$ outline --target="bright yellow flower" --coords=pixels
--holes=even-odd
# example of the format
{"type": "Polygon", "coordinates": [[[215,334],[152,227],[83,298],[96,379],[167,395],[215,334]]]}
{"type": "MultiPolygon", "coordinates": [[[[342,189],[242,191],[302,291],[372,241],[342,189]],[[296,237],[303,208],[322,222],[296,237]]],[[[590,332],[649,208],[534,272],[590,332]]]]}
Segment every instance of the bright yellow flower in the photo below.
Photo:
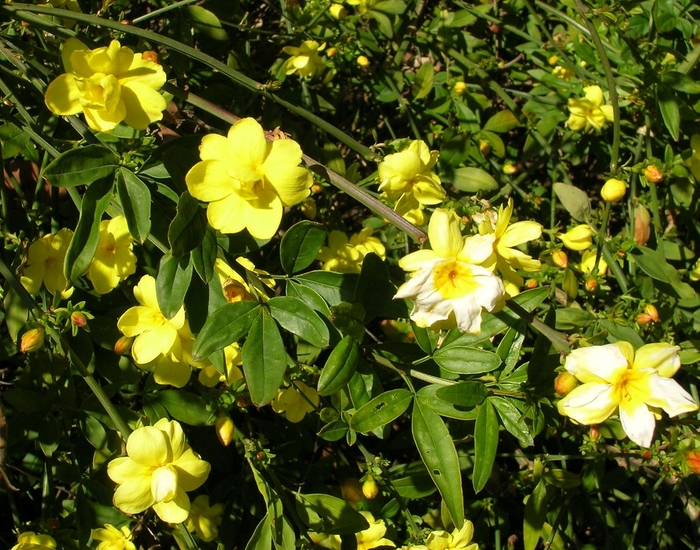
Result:
{"type": "Polygon", "coordinates": [[[420,140],[413,140],[407,148],[397,153],[387,155],[378,167],[379,181],[380,179],[379,189],[382,193],[382,198],[389,200],[395,200],[400,199],[402,195],[412,195],[420,204],[427,205],[439,204],[444,200],[446,193],[441,184],[440,178],[432,172],[439,155],[438,151],[430,151],[426,143],[420,140]]]}
{"type": "Polygon", "coordinates": [[[695,265],[693,268],[689,273],[689,277],[692,281],[696,281],[700,280],[700,259],[695,265]]]}
{"type": "Polygon", "coordinates": [[[321,269],[344,273],[360,273],[364,256],[369,253],[374,253],[385,259],[385,248],[379,239],[371,236],[373,231],[371,228],[365,228],[360,233],[352,235],[349,239],[343,232],[334,230],[329,234],[328,241],[329,245],[321,247],[316,259],[324,262],[321,269]]]}
{"type": "Polygon", "coordinates": [[[26,532],[19,535],[17,544],[10,550],[54,550],[58,547],[56,542],[50,535],[36,534],[33,532],[26,532]]]}
{"type": "Polygon", "coordinates": [[[186,521],[185,526],[189,532],[196,532],[198,537],[203,541],[208,542],[214,540],[218,535],[218,528],[221,524],[224,510],[224,505],[220,503],[210,506],[209,503],[209,496],[205,495],[198,495],[191,504],[190,514],[186,521]]]}
{"type": "Polygon", "coordinates": [[[237,343],[234,343],[224,348],[226,374],[220,373],[213,364],[209,363],[200,370],[198,377],[199,382],[206,387],[215,387],[220,381],[229,386],[244,377],[240,368],[242,364],[242,357],[237,343]]]}
{"type": "MultiPolygon", "coordinates": [[[[396,547],[395,543],[388,539],[384,538],[387,528],[383,519],[375,520],[371,512],[363,511],[358,512],[369,522],[369,528],[356,534],[357,550],[370,550],[378,547],[385,546],[396,547]]],[[[328,535],[321,533],[309,533],[311,540],[317,545],[330,550],[340,550],[342,541],[339,535],[328,535]]]]}
{"type": "Polygon", "coordinates": [[[584,87],[585,98],[569,98],[568,103],[568,108],[571,113],[567,122],[568,127],[575,132],[583,131],[588,132],[591,128],[599,130],[604,126],[606,122],[612,122],[614,118],[612,105],[604,104],[604,98],[602,89],[598,86],[590,86],[584,87]]]}
{"type": "Polygon", "coordinates": [[[329,11],[332,17],[336,19],[343,19],[347,16],[347,12],[342,4],[335,3],[330,6],[329,11]]]}
{"type": "Polygon", "coordinates": [[[456,529],[450,534],[445,531],[433,531],[428,537],[426,541],[427,550],[478,550],[478,545],[471,542],[474,532],[474,528],[471,521],[466,520],[461,529],[456,529]]]}
{"type": "Polygon", "coordinates": [[[58,292],[65,298],[70,296],[72,289],[67,289],[67,281],[63,273],[63,266],[66,253],[73,235],[71,230],[63,228],[55,234],[49,234],[31,244],[29,248],[27,263],[20,281],[30,294],[38,294],[42,282],[51,294],[58,292]]]}
{"type": "Polygon", "coordinates": [[[419,227],[425,226],[428,222],[429,218],[425,210],[425,206],[417,200],[414,194],[410,193],[411,194],[403,194],[396,202],[394,206],[394,211],[409,222],[419,227]]]}
{"type": "Polygon", "coordinates": [[[438,209],[433,213],[428,230],[429,240],[433,250],[423,249],[403,257],[399,262],[401,268],[414,274],[408,281],[400,287],[394,298],[409,298],[415,301],[410,316],[419,326],[437,329],[458,328],[462,332],[479,333],[481,326],[481,310],[493,311],[501,307],[505,298],[505,289],[502,281],[482,265],[492,257],[495,235],[491,234],[462,237],[458,218],[454,211],[438,209]]]}
{"type": "Polygon", "coordinates": [[[313,78],[323,72],[326,67],[325,63],[318,53],[324,49],[326,44],[324,43],[320,45],[315,40],[308,40],[303,42],[300,47],[287,46],[283,48],[283,52],[293,56],[284,62],[283,68],[284,72],[288,75],[298,72],[300,76],[313,78]]]}
{"type": "Polygon", "coordinates": [[[509,225],[513,210],[513,202],[510,198],[507,206],[500,205],[495,228],[488,217],[479,226],[479,233],[484,234],[493,234],[495,238],[494,245],[494,257],[490,260],[495,262],[495,267],[505,281],[509,282],[519,288],[523,285],[524,279],[516,273],[516,269],[528,272],[535,272],[541,270],[541,262],[515,248],[528,242],[538,239],[542,233],[542,227],[539,223],[532,221],[521,221],[509,225]]]}
{"type": "Polygon", "coordinates": [[[136,257],[132,251],[133,238],[129,232],[125,216],[117,216],[109,220],[105,220],[100,223],[100,232],[98,245],[93,259],[88,270],[88,276],[97,292],[101,294],[105,294],[116,288],[119,282],[136,272],[136,257]]]}
{"type": "Polygon", "coordinates": [[[564,245],[571,250],[580,251],[586,250],[593,244],[591,237],[595,234],[589,225],[582,224],[570,229],[567,233],[557,235],[564,245]]]}
{"type": "Polygon", "coordinates": [[[373,236],[373,228],[363,228],[359,233],[351,235],[349,242],[352,245],[364,255],[371,253],[378,255],[383,261],[386,257],[386,250],[383,244],[379,238],[373,236]]]}
{"type": "Polygon", "coordinates": [[[109,524],[105,524],[104,528],[100,528],[93,530],[92,535],[93,540],[101,541],[96,550],[136,550],[136,546],[131,541],[132,535],[128,526],[123,526],[119,529],[109,524]]]}
{"type": "Polygon", "coordinates": [[[148,364],[160,355],[169,354],[174,346],[180,342],[178,331],[184,328],[186,322],[184,307],[182,307],[172,319],[166,319],[162,313],[157,301],[155,279],[149,275],[144,275],[134,290],[134,296],[141,306],[136,306],[129,309],[119,318],[117,325],[120,331],[127,337],[135,337],[131,350],[132,356],[135,362],[140,365],[148,364]]]}
{"type": "Polygon", "coordinates": [[[107,133],[112,130],[122,121],[138,130],[144,130],[150,123],[160,120],[167,103],[158,91],[166,81],[166,76],[161,66],[113,40],[109,46],[91,50],[76,38],[69,38],[63,46],[62,59],[66,73],[61,75],[50,83],[45,93],[45,101],[48,108],[57,115],[67,116],[83,112],[90,129],[107,133]]]}
{"type": "Polygon", "coordinates": [[[695,134],[691,137],[691,141],[690,143],[692,152],[691,156],[684,160],[684,165],[689,168],[694,177],[696,181],[700,181],[700,134],[695,134]]]}
{"type": "Polygon", "coordinates": [[[583,383],[572,391],[557,404],[559,412],[582,424],[599,424],[618,412],[624,430],[630,439],[642,447],[649,447],[652,441],[655,425],[654,409],[662,409],[671,417],[699,409],[690,394],[671,378],[681,366],[679,347],[664,343],[644,345],[635,351],[631,344],[621,341],[612,344],[582,348],[573,351],[566,357],[564,368],[583,383]]]}
{"type": "MultiPolygon", "coordinates": [[[[597,249],[583,251],[581,263],[579,265],[579,269],[586,274],[591,275],[595,266],[595,262],[597,254],[597,249]]],[[[601,257],[598,264],[597,275],[600,277],[604,276],[607,270],[608,266],[604,259],[601,257]]]]}
{"type": "Polygon", "coordinates": [[[114,505],[124,512],[130,514],[140,513],[152,506],[157,515],[166,523],[183,523],[190,513],[190,501],[186,492],[196,490],[207,479],[210,469],[210,464],[200,458],[185,441],[183,429],[178,422],[161,419],[153,426],[142,427],[134,430],[128,438],[126,448],[128,456],[114,459],[108,465],[107,472],[110,478],[118,485],[113,498],[114,505]]]}
{"type": "Polygon", "coordinates": [[[192,196],[209,204],[207,208],[208,220],[212,227],[224,233],[237,233],[247,228],[253,237],[260,239],[269,239],[278,231],[284,207],[301,203],[310,193],[312,174],[305,168],[298,166],[301,160],[302,152],[298,144],[290,139],[279,139],[267,143],[262,127],[252,118],[244,118],[232,126],[227,137],[211,134],[204,137],[200,147],[201,162],[197,163],[186,175],[187,186],[192,196]]]}
{"type": "Polygon", "coordinates": [[[272,402],[272,408],[278,413],[284,413],[288,421],[295,423],[299,422],[304,418],[307,413],[311,412],[317,408],[320,402],[320,397],[316,390],[296,379],[291,386],[283,390],[279,390],[272,402]]]}

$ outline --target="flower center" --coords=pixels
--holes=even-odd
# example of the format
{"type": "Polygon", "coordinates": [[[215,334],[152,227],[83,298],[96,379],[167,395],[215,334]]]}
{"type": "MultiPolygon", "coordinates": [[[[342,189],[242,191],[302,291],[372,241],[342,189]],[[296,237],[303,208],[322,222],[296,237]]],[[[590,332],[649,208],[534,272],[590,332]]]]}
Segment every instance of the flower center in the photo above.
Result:
{"type": "Polygon", "coordinates": [[[158,502],[168,502],[176,497],[178,489],[178,474],[175,468],[168,463],[167,465],[156,468],[152,475],[151,482],[151,490],[153,498],[158,502]]]}
{"type": "Polygon", "coordinates": [[[434,270],[433,279],[434,285],[437,290],[444,299],[453,299],[460,298],[478,291],[479,285],[469,265],[455,260],[448,260],[438,265],[434,270]]]}
{"type": "Polygon", "coordinates": [[[649,397],[651,392],[648,383],[651,372],[642,371],[630,368],[627,368],[613,384],[613,394],[614,401],[622,405],[632,405],[646,402],[649,397]]]}

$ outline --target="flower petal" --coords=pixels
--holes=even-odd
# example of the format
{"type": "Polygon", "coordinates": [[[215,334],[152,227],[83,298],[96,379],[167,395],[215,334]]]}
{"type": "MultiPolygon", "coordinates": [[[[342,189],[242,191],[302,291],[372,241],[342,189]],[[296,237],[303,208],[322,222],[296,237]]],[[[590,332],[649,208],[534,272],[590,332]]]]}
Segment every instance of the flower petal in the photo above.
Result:
{"type": "Polygon", "coordinates": [[[203,137],[199,149],[201,161],[214,160],[225,162],[230,158],[230,145],[228,139],[224,136],[216,134],[208,134],[203,137]]]}
{"type": "Polygon", "coordinates": [[[624,431],[632,441],[643,447],[649,447],[653,439],[655,424],[655,420],[654,415],[645,404],[641,404],[634,408],[626,407],[623,401],[620,405],[620,418],[624,431]]]}
{"type": "Polygon", "coordinates": [[[155,467],[165,462],[170,459],[170,450],[169,443],[164,433],[155,427],[151,426],[146,426],[134,430],[128,438],[126,448],[128,455],[136,463],[144,466],[155,467]]]}
{"type": "Polygon", "coordinates": [[[172,464],[177,469],[180,485],[184,491],[192,491],[200,487],[206,480],[209,474],[211,468],[209,463],[201,459],[198,454],[194,452],[190,447],[172,464]]]}
{"type": "Polygon", "coordinates": [[[499,240],[499,246],[510,248],[523,244],[530,241],[536,240],[541,236],[543,228],[541,224],[533,221],[521,221],[508,226],[499,240]]]}
{"type": "Polygon", "coordinates": [[[464,245],[464,240],[461,234],[459,223],[459,219],[453,210],[440,209],[436,209],[431,217],[428,231],[430,244],[432,249],[436,255],[445,258],[456,257],[460,252],[464,245]]]}
{"type": "Polygon", "coordinates": [[[593,383],[612,382],[618,373],[628,368],[628,359],[618,346],[614,344],[595,346],[573,350],[566,358],[564,366],[568,372],[584,383],[593,383]]]}
{"type": "Polygon", "coordinates": [[[179,489],[175,497],[168,502],[160,502],[153,504],[153,509],[162,521],[173,524],[183,523],[188,517],[190,509],[190,502],[188,497],[184,490],[179,489]]]}
{"type": "Polygon", "coordinates": [[[259,167],[263,165],[268,151],[267,144],[263,130],[259,123],[254,119],[249,117],[240,120],[232,126],[228,133],[228,138],[230,149],[230,156],[231,164],[235,166],[238,165],[246,167],[259,167]]]}
{"type": "Polygon", "coordinates": [[[656,343],[644,345],[636,351],[634,361],[634,368],[652,368],[656,370],[659,376],[670,378],[677,372],[681,365],[679,353],[680,348],[667,343],[656,343]]]}
{"type": "Polygon", "coordinates": [[[153,122],[161,120],[167,105],[165,98],[156,90],[138,81],[132,81],[134,82],[122,83],[121,92],[121,98],[124,103],[126,110],[123,120],[130,126],[138,130],[144,130],[153,122]]]}
{"type": "Polygon", "coordinates": [[[129,457],[118,457],[109,462],[107,468],[108,475],[115,483],[120,484],[139,479],[150,487],[150,477],[152,469],[148,466],[137,463],[129,457]]]}
{"type": "Polygon", "coordinates": [[[614,413],[618,405],[613,399],[612,386],[608,384],[592,383],[586,383],[574,389],[558,403],[558,409],[561,415],[568,416],[577,422],[585,425],[598,424],[604,421],[614,413]]]}
{"type": "Polygon", "coordinates": [[[132,357],[136,363],[141,364],[149,363],[155,359],[160,354],[168,353],[173,346],[177,337],[177,331],[168,325],[162,325],[160,326],[153,326],[148,330],[138,335],[134,341],[131,349],[132,357]]]}
{"type": "Polygon", "coordinates": [[[75,83],[75,75],[67,73],[59,76],[48,85],[45,94],[45,105],[54,113],[63,116],[73,115],[83,111],[83,107],[80,101],[81,94],[75,83]]]}
{"type": "Polygon", "coordinates": [[[118,486],[113,497],[113,504],[122,511],[131,514],[139,513],[147,509],[155,503],[151,493],[150,482],[150,478],[149,483],[145,483],[140,479],[128,480],[124,483],[118,486]]]}
{"type": "Polygon", "coordinates": [[[115,128],[124,118],[126,115],[126,107],[123,101],[120,101],[114,111],[110,112],[106,110],[100,110],[85,107],[83,111],[89,127],[94,130],[101,132],[109,132],[115,128]]]}
{"type": "Polygon", "coordinates": [[[192,196],[197,199],[206,202],[211,202],[224,200],[236,192],[236,185],[229,175],[226,164],[219,160],[210,159],[199,162],[190,169],[186,176],[186,183],[189,191],[192,196]]]}
{"type": "Polygon", "coordinates": [[[696,411],[698,406],[692,396],[687,392],[674,380],[660,376],[652,375],[649,380],[649,388],[651,391],[651,398],[647,398],[646,404],[653,407],[657,407],[663,409],[671,418],[683,413],[696,411]]]}

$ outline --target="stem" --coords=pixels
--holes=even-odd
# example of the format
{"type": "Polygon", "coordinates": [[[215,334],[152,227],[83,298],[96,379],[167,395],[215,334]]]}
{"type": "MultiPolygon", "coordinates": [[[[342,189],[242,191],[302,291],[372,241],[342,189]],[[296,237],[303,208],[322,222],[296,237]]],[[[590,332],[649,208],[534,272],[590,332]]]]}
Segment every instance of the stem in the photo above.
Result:
{"type": "Polygon", "coordinates": [[[623,271],[612,255],[612,254],[607,243],[603,242],[601,245],[602,255],[612,272],[618,283],[623,294],[627,293],[629,288],[629,284],[623,271]]]}
{"type": "Polygon", "coordinates": [[[514,300],[509,300],[505,303],[513,312],[528,323],[531,327],[539,332],[549,340],[557,351],[561,353],[568,353],[570,349],[570,345],[564,335],[548,326],[518,304],[514,300]]]}
{"type": "Polygon", "coordinates": [[[137,25],[143,22],[147,21],[164,13],[195,2],[199,0],[181,0],[172,4],[156,10],[132,20],[132,25],[137,25]]]}

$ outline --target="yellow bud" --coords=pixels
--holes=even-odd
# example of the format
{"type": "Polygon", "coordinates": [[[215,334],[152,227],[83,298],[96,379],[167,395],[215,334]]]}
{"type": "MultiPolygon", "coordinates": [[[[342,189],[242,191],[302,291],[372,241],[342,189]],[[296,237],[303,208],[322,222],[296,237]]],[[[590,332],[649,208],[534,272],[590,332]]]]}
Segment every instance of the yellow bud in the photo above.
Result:
{"type": "Polygon", "coordinates": [[[330,14],[337,19],[342,19],[346,17],[347,13],[343,5],[341,4],[332,4],[329,9],[330,14]]]}
{"type": "Polygon", "coordinates": [[[650,222],[651,220],[649,212],[644,206],[638,205],[635,215],[634,226],[634,241],[639,246],[643,246],[650,239],[650,222]]]}
{"type": "Polygon", "coordinates": [[[598,424],[594,424],[590,426],[589,435],[590,439],[594,440],[598,439],[599,435],[599,429],[598,424]]]}
{"type": "Polygon", "coordinates": [[[590,278],[586,280],[585,285],[584,285],[586,290],[590,292],[594,292],[599,289],[599,284],[597,280],[593,278],[590,278]]]}
{"type": "Polygon", "coordinates": [[[339,52],[338,48],[334,47],[330,47],[326,52],[326,54],[329,58],[332,57],[336,56],[339,52]]]}
{"type": "Polygon", "coordinates": [[[556,393],[563,397],[565,396],[578,386],[578,380],[571,374],[567,372],[563,372],[556,377],[554,384],[554,388],[556,393]]]}
{"type": "Polygon", "coordinates": [[[78,311],[74,311],[71,315],[71,320],[72,324],[80,328],[85,327],[87,323],[87,319],[83,313],[78,311]]]}
{"type": "Polygon", "coordinates": [[[235,431],[235,426],[231,418],[226,414],[220,411],[215,424],[216,435],[223,446],[228,446],[233,439],[235,431]]]}
{"type": "Polygon", "coordinates": [[[366,56],[362,55],[358,57],[356,61],[359,66],[363,68],[367,67],[371,64],[369,60],[366,56]]]}
{"type": "Polygon", "coordinates": [[[548,62],[550,66],[552,66],[556,65],[559,60],[559,56],[555,55],[553,55],[549,57],[548,62]]]}
{"type": "Polygon", "coordinates": [[[479,149],[482,154],[482,155],[487,156],[491,151],[491,147],[489,143],[487,141],[483,140],[479,140],[479,149]]]}
{"type": "Polygon", "coordinates": [[[664,177],[658,167],[650,163],[644,170],[644,175],[649,182],[654,183],[659,183],[663,181],[664,177]]]}
{"type": "Polygon", "coordinates": [[[655,306],[651,304],[647,304],[644,309],[642,313],[637,316],[636,321],[641,325],[645,325],[650,323],[654,323],[658,322],[659,318],[658,311],[655,306]]]}
{"type": "Polygon", "coordinates": [[[114,352],[118,355],[122,355],[126,354],[129,350],[131,346],[133,341],[133,337],[121,336],[117,341],[114,346],[114,352]]]}
{"type": "Polygon", "coordinates": [[[568,256],[564,251],[560,250],[554,250],[552,253],[552,260],[555,266],[562,268],[566,268],[568,265],[568,256]]]}
{"type": "Polygon", "coordinates": [[[255,301],[255,298],[247,289],[244,284],[232,278],[228,278],[222,285],[224,295],[229,303],[244,301],[255,301]]]}
{"type": "Polygon", "coordinates": [[[323,187],[322,185],[318,183],[314,183],[311,187],[311,192],[315,194],[321,193],[323,191],[323,187]]]}
{"type": "Polygon", "coordinates": [[[616,202],[623,198],[625,194],[627,186],[627,182],[617,179],[612,178],[607,180],[601,190],[601,196],[604,201],[609,202],[616,202]]]}
{"type": "Polygon", "coordinates": [[[45,332],[42,327],[38,327],[29,330],[23,334],[20,343],[20,351],[23,353],[30,353],[38,350],[43,346],[45,338],[45,332]]]}
{"type": "Polygon", "coordinates": [[[369,475],[362,485],[362,492],[365,497],[370,500],[374,499],[379,493],[379,488],[377,483],[371,475],[369,475]]]}
{"type": "Polygon", "coordinates": [[[301,210],[303,214],[307,219],[312,220],[316,219],[317,211],[317,207],[315,201],[312,199],[306,199],[301,205],[301,210]]]}
{"type": "Polygon", "coordinates": [[[504,164],[502,168],[503,173],[507,175],[512,175],[518,172],[518,168],[515,165],[511,164],[504,164]]]}
{"type": "Polygon", "coordinates": [[[460,82],[455,83],[454,88],[455,93],[461,95],[466,91],[467,87],[466,83],[462,81],[458,81],[460,82]]]}

